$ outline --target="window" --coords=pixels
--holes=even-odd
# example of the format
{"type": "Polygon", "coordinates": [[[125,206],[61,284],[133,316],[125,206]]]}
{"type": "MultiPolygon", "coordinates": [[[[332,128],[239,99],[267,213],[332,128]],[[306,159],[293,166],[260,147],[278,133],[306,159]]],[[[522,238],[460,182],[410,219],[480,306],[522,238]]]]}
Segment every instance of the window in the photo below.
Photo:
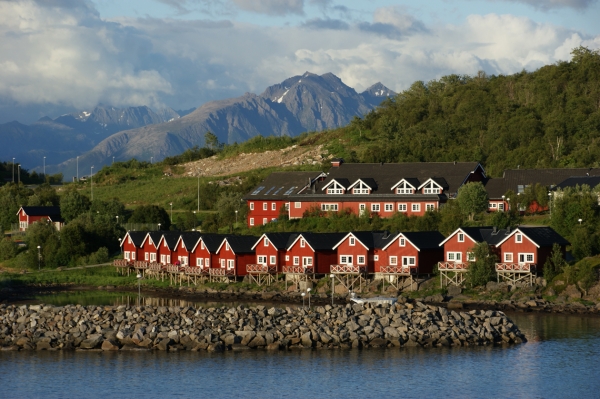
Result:
{"type": "Polygon", "coordinates": [[[228,243],[226,240],[225,245],[226,243],[225,248],[228,252],[230,248],[228,243]]]}
{"type": "Polygon", "coordinates": [[[131,244],[132,244],[132,240],[130,236],[128,236],[128,243],[131,244]]]}
{"type": "Polygon", "coordinates": [[[412,204],[411,209],[414,212],[419,212],[420,210],[420,204],[416,203],[418,204],[412,204]]]}
{"type": "Polygon", "coordinates": [[[402,180],[396,187],[396,194],[413,194],[414,192],[414,187],[407,183],[406,181],[402,180]]]}
{"type": "Polygon", "coordinates": [[[205,268],[208,268],[210,266],[210,262],[209,258],[205,258],[205,262],[204,264],[205,268]]]}
{"type": "Polygon", "coordinates": [[[284,206],[285,211],[289,211],[289,203],[285,203],[284,206]]]}
{"type": "Polygon", "coordinates": [[[313,263],[311,262],[313,261],[312,257],[303,257],[303,262],[302,264],[304,268],[309,267],[311,267],[313,263]]]}
{"type": "Polygon", "coordinates": [[[169,265],[171,262],[171,257],[170,255],[166,255],[166,261],[169,265]]]}
{"type": "Polygon", "coordinates": [[[392,208],[394,208],[393,204],[389,203],[386,203],[384,209],[387,212],[391,212],[395,209],[392,208]]]}
{"type": "Polygon", "coordinates": [[[359,213],[360,215],[364,215],[366,210],[366,204],[362,203],[364,204],[359,204],[359,213]]]}
{"type": "Polygon", "coordinates": [[[340,264],[352,264],[353,262],[353,256],[351,255],[341,255],[339,259],[340,259],[340,264]]]}
{"type": "Polygon", "coordinates": [[[131,260],[135,260],[136,258],[135,257],[135,253],[133,250],[131,253],[131,260]]]}
{"type": "Polygon", "coordinates": [[[26,221],[22,222],[24,221],[20,222],[20,228],[23,229],[27,229],[28,225],[26,221]]]}
{"type": "Polygon", "coordinates": [[[299,265],[299,256],[294,256],[293,259],[293,264],[295,265],[299,265]]]}
{"type": "Polygon", "coordinates": [[[371,211],[374,212],[379,212],[380,210],[380,204],[371,204],[371,211]]]}
{"type": "Polygon", "coordinates": [[[272,255],[271,254],[270,259],[269,263],[272,265],[275,265],[276,263],[276,256],[272,255]]]}
{"type": "Polygon", "coordinates": [[[447,261],[454,262],[460,262],[462,258],[462,256],[461,252],[448,252],[447,255],[447,261]]]}
{"type": "Polygon", "coordinates": [[[338,204],[321,204],[321,210],[324,211],[338,211],[338,204]]]}
{"type": "Polygon", "coordinates": [[[166,249],[167,245],[166,241],[165,240],[164,243],[165,244],[163,244],[166,249]]]}
{"type": "Polygon", "coordinates": [[[145,254],[145,261],[149,261],[149,255],[150,255],[147,251],[145,254]]]}
{"type": "Polygon", "coordinates": [[[402,257],[402,265],[405,266],[415,266],[416,264],[416,258],[414,257],[402,257]]]}
{"type": "Polygon", "coordinates": [[[294,206],[296,209],[301,208],[301,202],[296,202],[295,201],[294,206]]]}
{"type": "Polygon", "coordinates": [[[399,203],[398,206],[398,211],[401,212],[407,212],[407,204],[405,203],[399,203]]]}
{"type": "Polygon", "coordinates": [[[227,261],[227,269],[230,270],[234,269],[234,264],[235,266],[234,260],[230,259],[228,260],[227,261]]]}
{"type": "Polygon", "coordinates": [[[221,268],[225,268],[226,262],[226,260],[225,259],[221,259],[220,262],[220,266],[221,268]]]}
{"type": "Polygon", "coordinates": [[[370,189],[366,184],[361,181],[360,181],[358,185],[353,188],[353,194],[368,194],[370,193],[370,189]]]}
{"type": "Polygon", "coordinates": [[[268,223],[268,218],[263,218],[263,223],[262,221],[263,225],[264,225],[268,223]]]}
{"type": "Polygon", "coordinates": [[[357,256],[357,261],[359,265],[364,265],[365,263],[365,256],[357,256]]]}
{"type": "Polygon", "coordinates": [[[421,186],[424,189],[422,190],[423,194],[440,194],[442,190],[440,186],[431,179],[429,179],[425,184],[421,186]]]}
{"type": "Polygon", "coordinates": [[[254,226],[254,218],[250,218],[250,226],[254,226]]]}
{"type": "Polygon", "coordinates": [[[435,204],[426,204],[426,211],[434,211],[435,209],[435,204]]]}
{"type": "Polygon", "coordinates": [[[286,261],[289,261],[290,260],[290,256],[288,255],[286,255],[285,258],[286,261]]]}
{"type": "Polygon", "coordinates": [[[329,184],[331,185],[327,188],[327,194],[343,194],[345,190],[345,188],[337,182],[333,180],[333,184],[329,184]]]}
{"type": "Polygon", "coordinates": [[[155,253],[151,253],[150,256],[150,261],[152,262],[156,262],[156,255],[155,253]]]}
{"type": "Polygon", "coordinates": [[[515,240],[517,243],[521,243],[522,241],[522,235],[520,234],[516,234],[516,236],[515,240]]]}
{"type": "Polygon", "coordinates": [[[269,245],[269,239],[265,237],[264,242],[264,247],[268,247],[269,245]]]}
{"type": "Polygon", "coordinates": [[[258,256],[257,257],[257,263],[259,264],[266,265],[267,263],[267,256],[260,255],[258,256]]]}
{"type": "MultiPolygon", "coordinates": [[[[205,248],[204,242],[202,240],[201,242],[201,249],[204,250],[205,248]]],[[[254,220],[252,219],[251,219],[252,221],[254,220]]]]}
{"type": "Polygon", "coordinates": [[[268,208],[268,204],[266,202],[264,203],[263,204],[263,210],[265,210],[265,212],[268,208]]]}
{"type": "Polygon", "coordinates": [[[276,211],[276,204],[274,201],[271,205],[271,209],[272,211],[276,211]]]}
{"type": "Polygon", "coordinates": [[[498,209],[502,211],[504,210],[504,203],[499,203],[498,205],[498,209]]]}
{"type": "Polygon", "coordinates": [[[495,203],[489,203],[489,208],[497,208],[497,205],[499,204],[495,203]]]}
{"type": "Polygon", "coordinates": [[[391,256],[390,255],[389,260],[390,265],[394,266],[398,264],[398,261],[397,256],[391,256]]]}
{"type": "Polygon", "coordinates": [[[130,260],[130,255],[129,251],[125,251],[124,253],[124,257],[126,260],[130,260]]]}
{"type": "Polygon", "coordinates": [[[305,247],[305,241],[302,237],[300,240],[300,247],[303,248],[305,247]]]}
{"type": "Polygon", "coordinates": [[[252,202],[250,202],[249,205],[250,210],[254,210],[254,203],[252,202]]]}
{"type": "Polygon", "coordinates": [[[405,247],[406,242],[405,238],[400,238],[399,242],[399,246],[401,247],[405,247]]]}
{"type": "Polygon", "coordinates": [[[513,262],[513,253],[512,253],[506,252],[508,253],[504,253],[504,261],[505,263],[509,263],[513,262]]]}
{"type": "Polygon", "coordinates": [[[458,236],[458,242],[464,242],[464,235],[463,233],[459,233],[458,236]]]}
{"type": "Polygon", "coordinates": [[[162,264],[166,264],[166,256],[162,254],[161,253],[160,259],[162,264]]]}
{"type": "Polygon", "coordinates": [[[532,253],[519,253],[519,263],[522,264],[529,263],[533,263],[534,261],[534,254],[532,253]]]}
{"type": "Polygon", "coordinates": [[[475,255],[473,252],[467,252],[467,261],[470,262],[474,262],[476,260],[475,255]]]}
{"type": "Polygon", "coordinates": [[[349,241],[349,245],[351,246],[355,246],[355,239],[354,237],[350,237],[349,241]]]}
{"type": "Polygon", "coordinates": [[[379,260],[379,256],[378,255],[374,255],[374,261],[378,261],[379,260]]]}
{"type": "Polygon", "coordinates": [[[203,267],[203,258],[197,258],[196,261],[196,266],[199,267],[203,267]]]}

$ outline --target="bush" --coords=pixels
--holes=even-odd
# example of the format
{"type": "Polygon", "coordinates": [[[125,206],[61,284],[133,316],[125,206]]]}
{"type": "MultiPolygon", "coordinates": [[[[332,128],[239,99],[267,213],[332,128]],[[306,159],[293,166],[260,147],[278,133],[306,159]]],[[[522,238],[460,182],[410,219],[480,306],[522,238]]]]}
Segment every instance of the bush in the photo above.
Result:
{"type": "Polygon", "coordinates": [[[483,286],[493,279],[494,273],[494,269],[497,259],[496,255],[491,252],[489,246],[486,242],[482,242],[473,247],[473,253],[475,257],[475,261],[469,262],[469,265],[466,277],[468,284],[472,287],[483,286]]]}
{"type": "Polygon", "coordinates": [[[8,238],[1,240],[0,241],[0,261],[2,261],[14,258],[17,254],[18,250],[18,248],[15,242],[8,238]]]}
{"type": "Polygon", "coordinates": [[[562,273],[564,268],[566,264],[560,245],[554,243],[553,248],[550,256],[546,261],[543,272],[544,278],[549,282],[553,280],[557,275],[562,273]]]}

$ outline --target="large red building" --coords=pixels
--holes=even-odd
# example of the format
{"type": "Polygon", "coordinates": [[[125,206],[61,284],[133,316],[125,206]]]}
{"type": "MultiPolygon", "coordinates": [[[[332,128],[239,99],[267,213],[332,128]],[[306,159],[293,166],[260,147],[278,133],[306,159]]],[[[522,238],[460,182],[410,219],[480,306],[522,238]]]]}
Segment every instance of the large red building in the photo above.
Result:
{"type": "Polygon", "coordinates": [[[431,231],[427,232],[404,232],[392,234],[385,238],[384,243],[379,250],[376,247],[374,258],[374,273],[389,272],[394,269],[399,273],[405,273],[414,275],[425,274],[432,274],[434,269],[438,262],[442,261],[444,256],[443,249],[438,245],[444,238],[442,234],[436,231],[431,231]]]}
{"type": "Polygon", "coordinates": [[[402,163],[398,164],[347,164],[340,160],[335,161],[327,174],[300,172],[280,172],[270,176],[245,197],[249,207],[248,226],[255,226],[277,218],[281,209],[286,209],[290,219],[301,218],[308,214],[316,214],[325,215],[330,212],[349,211],[357,215],[368,214],[377,214],[381,217],[390,217],[399,212],[408,215],[422,216],[428,211],[436,210],[449,199],[456,197],[459,187],[469,182],[485,181],[486,177],[483,167],[477,162],[402,163]],[[294,181],[288,188],[282,183],[286,181],[294,181]],[[280,203],[274,200],[281,194],[280,203]],[[272,195],[273,201],[266,201],[272,195]],[[272,214],[266,214],[271,209],[272,214]]]}
{"type": "Polygon", "coordinates": [[[58,231],[65,224],[61,216],[60,208],[56,206],[22,206],[17,213],[19,220],[19,231],[26,231],[29,226],[34,223],[43,220],[52,223],[58,231]]]}

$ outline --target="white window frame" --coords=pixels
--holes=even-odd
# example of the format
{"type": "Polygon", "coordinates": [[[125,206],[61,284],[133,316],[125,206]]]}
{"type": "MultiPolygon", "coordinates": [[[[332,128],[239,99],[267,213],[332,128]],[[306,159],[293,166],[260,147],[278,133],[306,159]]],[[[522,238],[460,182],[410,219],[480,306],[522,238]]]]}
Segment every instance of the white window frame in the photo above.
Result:
{"type": "Polygon", "coordinates": [[[411,186],[405,181],[404,181],[398,185],[395,190],[396,194],[414,194],[414,192],[415,188],[411,186]]]}
{"type": "Polygon", "coordinates": [[[380,212],[380,204],[378,203],[372,203],[371,206],[371,212],[380,212]]]}
{"type": "Polygon", "coordinates": [[[364,182],[360,181],[358,185],[354,187],[352,193],[355,194],[370,194],[370,189],[364,182]]]}
{"type": "Polygon", "coordinates": [[[442,189],[439,186],[435,181],[430,179],[429,182],[426,182],[422,189],[423,194],[441,194],[442,189]]]}
{"type": "Polygon", "coordinates": [[[402,237],[402,238],[399,239],[399,246],[401,247],[405,247],[406,245],[406,239],[402,237]]]}
{"type": "Polygon", "coordinates": [[[497,208],[497,206],[498,204],[494,202],[490,202],[492,203],[489,203],[489,207],[491,208],[495,208],[493,209],[497,208]]]}
{"type": "Polygon", "coordinates": [[[160,263],[164,265],[165,263],[166,265],[166,255],[162,254],[160,256],[160,263]]]}
{"type": "Polygon", "coordinates": [[[250,226],[254,226],[254,218],[250,218],[250,226]]]}
{"type": "Polygon", "coordinates": [[[379,255],[374,255],[374,261],[378,261],[379,259],[379,255]]]}
{"type": "Polygon", "coordinates": [[[235,260],[233,259],[228,259],[227,262],[227,270],[233,270],[235,267],[235,260]]]}
{"type": "Polygon", "coordinates": [[[226,260],[224,259],[220,259],[220,267],[224,269],[226,266],[226,260]]]}
{"type": "Polygon", "coordinates": [[[405,266],[416,266],[416,257],[412,256],[403,256],[402,259],[402,265],[405,266]]]}
{"type": "Polygon", "coordinates": [[[357,262],[359,265],[363,265],[366,264],[366,257],[363,255],[358,255],[357,258],[357,262]]]}
{"type": "Polygon", "coordinates": [[[398,211],[401,212],[407,212],[407,204],[405,203],[398,203],[398,211]]]}
{"type": "Polygon", "coordinates": [[[149,260],[150,253],[149,252],[145,252],[144,256],[144,260],[146,261],[150,261],[149,260]]]}
{"type": "Polygon", "coordinates": [[[249,205],[250,210],[254,210],[254,202],[250,202],[249,205]]]}
{"type": "Polygon", "coordinates": [[[511,252],[505,252],[504,255],[504,263],[512,263],[513,261],[513,253],[511,252]]]}
{"type": "Polygon", "coordinates": [[[312,267],[313,265],[313,258],[309,256],[306,256],[302,257],[302,264],[303,268],[312,267]]]}
{"type": "Polygon", "coordinates": [[[268,204],[267,202],[263,202],[263,210],[266,211],[268,210],[268,204]]]}
{"type": "Polygon", "coordinates": [[[426,211],[434,211],[436,209],[435,204],[426,204],[426,211]]]}
{"type": "Polygon", "coordinates": [[[126,260],[130,260],[130,255],[129,251],[124,251],[124,257],[126,260]]]}
{"type": "Polygon", "coordinates": [[[264,247],[268,247],[269,245],[269,239],[266,237],[265,236],[264,243],[264,247]]]}
{"type": "Polygon", "coordinates": [[[294,202],[294,207],[297,209],[301,208],[301,202],[294,202]]]}
{"type": "Polygon", "coordinates": [[[462,252],[458,252],[450,251],[446,253],[446,260],[449,262],[454,262],[461,263],[462,261],[462,252]]]}
{"type": "Polygon", "coordinates": [[[476,258],[474,252],[467,252],[466,254],[466,258],[467,262],[475,262],[476,260],[476,258]]]}
{"type": "Polygon", "coordinates": [[[341,255],[340,254],[339,259],[340,264],[344,264],[351,265],[353,264],[353,255],[341,255]]]}
{"type": "Polygon", "coordinates": [[[294,256],[293,259],[293,265],[297,266],[298,265],[300,264],[300,257],[298,256],[294,256]]]}
{"type": "Polygon", "coordinates": [[[394,204],[392,203],[385,203],[384,206],[384,211],[387,212],[393,212],[394,210],[394,204]]]}
{"type": "Polygon", "coordinates": [[[336,203],[322,203],[321,206],[321,210],[324,211],[330,211],[337,212],[339,207],[340,206],[336,203]]]}
{"type": "Polygon", "coordinates": [[[285,258],[286,261],[289,261],[290,259],[290,255],[286,255],[285,258]]]}
{"type": "Polygon", "coordinates": [[[498,210],[503,211],[504,211],[504,203],[499,203],[498,206],[498,210]]]}
{"type": "Polygon", "coordinates": [[[274,201],[271,205],[271,209],[272,211],[276,211],[276,204],[274,201]]]}
{"type": "Polygon", "coordinates": [[[263,225],[266,225],[268,222],[268,218],[263,218],[263,225]]]}
{"type": "Polygon", "coordinates": [[[354,237],[350,237],[349,240],[349,246],[355,246],[356,242],[356,239],[354,237]]]}
{"type": "Polygon", "coordinates": [[[196,258],[196,267],[201,267],[201,269],[204,265],[203,264],[203,258],[196,258]]]}
{"type": "Polygon", "coordinates": [[[205,268],[208,268],[210,265],[210,258],[205,258],[205,268]]]}
{"type": "Polygon", "coordinates": [[[131,259],[132,261],[136,260],[136,255],[135,251],[131,251],[131,259]]]}
{"type": "Polygon", "coordinates": [[[516,234],[515,237],[515,242],[517,243],[521,243],[523,242],[522,238],[522,234],[516,234]]]}
{"type": "Polygon", "coordinates": [[[533,253],[518,253],[518,263],[521,264],[531,264],[535,263],[535,254],[533,253]],[[524,259],[522,262],[521,258],[524,257],[524,259]]]}
{"type": "Polygon", "coordinates": [[[171,257],[170,255],[166,255],[166,258],[167,264],[171,264],[171,257]]]}
{"type": "Polygon", "coordinates": [[[332,186],[328,187],[327,190],[327,194],[344,194],[345,188],[336,181],[333,181],[333,182],[332,186]]]}
{"type": "Polygon", "coordinates": [[[301,248],[305,248],[306,244],[306,242],[302,237],[300,240],[300,246],[301,248]]]}
{"type": "Polygon", "coordinates": [[[265,255],[257,255],[257,263],[263,265],[267,265],[267,256],[265,255]]]}
{"type": "Polygon", "coordinates": [[[150,253],[150,261],[152,262],[156,262],[156,253],[150,253]]]}
{"type": "Polygon", "coordinates": [[[389,264],[392,266],[396,266],[398,264],[398,260],[397,256],[389,256],[389,264]]]}
{"type": "Polygon", "coordinates": [[[414,212],[420,212],[420,203],[415,203],[411,204],[411,211],[414,212]]]}
{"type": "Polygon", "coordinates": [[[457,241],[460,242],[464,242],[464,233],[458,233],[457,241]]]}
{"type": "Polygon", "coordinates": [[[270,255],[269,260],[269,264],[272,265],[276,265],[276,256],[274,255],[270,255]]]}

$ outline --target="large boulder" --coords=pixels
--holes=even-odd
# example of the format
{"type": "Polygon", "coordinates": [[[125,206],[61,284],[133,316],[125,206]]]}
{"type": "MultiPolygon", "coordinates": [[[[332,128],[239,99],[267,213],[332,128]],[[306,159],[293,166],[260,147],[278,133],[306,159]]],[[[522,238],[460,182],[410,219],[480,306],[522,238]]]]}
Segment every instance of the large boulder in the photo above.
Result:
{"type": "Polygon", "coordinates": [[[101,334],[93,334],[89,336],[88,337],[88,338],[82,341],[79,345],[80,349],[93,349],[97,347],[103,342],[104,338],[101,334]]]}

